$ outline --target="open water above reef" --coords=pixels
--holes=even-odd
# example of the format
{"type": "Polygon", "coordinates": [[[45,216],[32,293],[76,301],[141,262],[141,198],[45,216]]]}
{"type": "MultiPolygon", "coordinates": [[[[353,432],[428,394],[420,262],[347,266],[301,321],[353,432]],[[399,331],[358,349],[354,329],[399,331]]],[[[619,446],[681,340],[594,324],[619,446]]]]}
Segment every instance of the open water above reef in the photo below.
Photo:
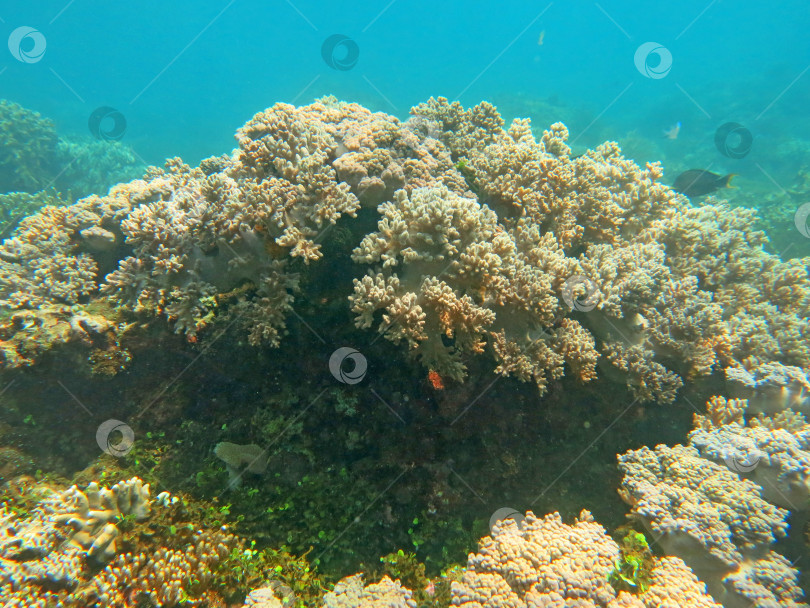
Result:
{"type": "MultiPolygon", "coordinates": [[[[601,360],[595,382],[582,384],[568,366],[561,378],[549,373],[547,389],[520,380],[519,366],[493,374],[497,361],[483,343],[465,344],[466,379],[391,336],[395,322],[375,308],[371,328],[358,327],[352,279],[364,276],[351,252],[380,220],[373,197],[346,176],[363,207],[309,236],[321,248],[322,260],[285,259],[291,245],[269,238],[265,227],[246,226],[230,255],[221,241],[196,244],[185,257],[217,279],[188,306],[200,332],[181,325],[187,310],[161,303],[114,301],[90,289],[43,322],[52,287],[39,305],[21,305],[0,282],[0,475],[5,499],[30,511],[34,500],[13,498],[27,484],[111,483],[137,475],[154,489],[186,497],[192,507],[163,528],[176,535],[179,520],[212,529],[224,523],[259,549],[304,555],[330,582],[360,569],[380,575],[398,549],[412,553],[432,577],[464,559],[490,531],[490,517],[501,508],[561,513],[567,522],[587,508],[610,532],[625,524],[630,507],[616,493],[623,480],[615,456],[645,446],[683,444],[709,396],[729,393],[722,367],[737,356],[714,335],[698,344],[717,353],[710,374],[672,344],[690,340],[698,305],[686,306],[655,359],[682,377],[683,384],[670,404],[638,398],[644,391],[601,360]],[[243,302],[264,297],[286,321],[278,346],[248,338],[250,330],[265,331],[261,318],[242,323],[243,302]],[[272,287],[297,299],[291,307],[255,286],[260,272],[239,265],[250,256],[284,261],[289,282],[272,287]],[[262,453],[231,462],[222,453],[252,444],[262,453]]],[[[306,0],[143,3],[113,6],[99,1],[0,3],[0,95],[0,216],[0,234],[5,239],[43,204],[65,205],[142,176],[148,167],[176,157],[208,176],[227,173],[222,156],[234,149],[233,133],[258,112],[279,102],[302,106],[329,95],[407,121],[411,107],[440,96],[470,108],[484,100],[496,106],[508,126],[513,118],[529,118],[537,141],[552,122],[566,123],[572,162],[607,140],[640,166],[660,161],[665,185],[688,169],[735,178],[725,187],[691,196],[690,206],[727,202],[758,210],[755,224],[712,261],[723,270],[759,242],[753,228],[769,234],[763,250],[797,265],[773,288],[772,309],[807,323],[802,270],[810,254],[810,37],[810,11],[799,0],[771,3],[690,0],[666,7],[643,2],[383,2],[325,3],[306,0]]],[[[442,179],[497,209],[505,231],[516,228],[482,180],[488,169],[451,143],[463,126],[420,118],[405,146],[418,156],[440,140],[449,164],[442,179]]],[[[75,251],[92,256],[100,278],[115,270],[123,257],[150,249],[106,218],[98,243],[85,235],[75,251]]],[[[775,329],[772,359],[809,372],[799,355],[808,338],[762,316],[775,329]]],[[[794,562],[804,556],[804,504],[791,509],[791,537],[775,545],[794,562]]],[[[463,293],[471,301],[496,308],[511,332],[526,311],[502,312],[482,279],[463,293]]],[[[567,327],[561,316],[547,326],[521,325],[522,340],[539,342],[567,327]]],[[[465,339],[440,313],[433,341],[450,350],[465,339]]],[[[269,577],[255,571],[247,580],[226,581],[237,594],[269,577]]],[[[31,269],[42,260],[5,254],[0,260],[31,269]]],[[[616,321],[618,333],[647,329],[642,319],[616,321]]],[[[352,145],[346,137],[319,161],[329,164],[352,145]]],[[[144,535],[131,534],[124,524],[124,548],[142,547],[144,535]]],[[[602,219],[594,215],[576,218],[585,233],[602,219]]],[[[751,291],[740,287],[734,307],[744,308],[751,291]]],[[[290,175],[278,166],[256,181],[290,175]]],[[[572,259],[586,252],[587,242],[565,251],[572,259]]],[[[717,230],[731,234],[744,222],[727,222],[717,230]]],[[[553,233],[556,227],[538,223],[535,234],[553,233]]],[[[187,289],[188,281],[172,278],[170,288],[187,289]]],[[[588,311],[574,306],[573,318],[585,319],[588,311]]],[[[168,214],[169,226],[191,220],[168,214]]],[[[298,226],[296,211],[281,222],[298,226]]],[[[581,321],[594,334],[606,329],[581,321]]],[[[156,226],[154,243],[167,238],[156,226]]]]}
{"type": "Polygon", "coordinates": [[[802,1],[782,1],[766,7],[754,2],[684,1],[676,7],[638,2],[520,2],[480,3],[409,1],[328,4],[302,0],[294,2],[142,3],[135,7],[97,2],[49,3],[1,3],[6,35],[22,24],[40,31],[47,49],[37,63],[23,63],[4,53],[3,95],[54,120],[61,134],[86,134],[89,115],[100,106],[116,107],[127,120],[125,140],[150,164],[178,154],[190,163],[232,149],[232,132],[258,111],[279,100],[299,104],[328,94],[404,118],[410,108],[432,96],[444,96],[471,106],[485,98],[499,107],[506,118],[531,116],[539,129],[556,120],[565,120],[579,149],[614,138],[625,146],[629,136],[649,143],[632,155],[639,162],[664,158],[667,171],[673,178],[680,169],[714,164],[717,172],[740,172],[741,183],[761,178],[756,165],[784,167],[771,176],[785,180],[800,162],[801,143],[810,137],[805,101],[810,87],[804,75],[810,53],[806,32],[810,18],[802,1]],[[756,143],[744,159],[730,159],[719,154],[712,139],[716,128],[728,121],[739,122],[753,134],[756,143]],[[652,40],[668,51],[672,63],[651,78],[640,74],[634,61],[637,48],[652,40]],[[682,125],[677,140],[665,140],[662,133],[678,122],[682,125]],[[348,40],[324,44],[336,32],[348,40]]]}

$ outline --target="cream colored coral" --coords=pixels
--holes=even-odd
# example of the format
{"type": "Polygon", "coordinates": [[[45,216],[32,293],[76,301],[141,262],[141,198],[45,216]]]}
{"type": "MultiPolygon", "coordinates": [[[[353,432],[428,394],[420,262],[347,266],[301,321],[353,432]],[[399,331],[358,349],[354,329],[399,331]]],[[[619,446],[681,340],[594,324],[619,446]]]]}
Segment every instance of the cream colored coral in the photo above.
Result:
{"type": "Polygon", "coordinates": [[[417,604],[413,597],[413,592],[402,585],[399,580],[392,580],[386,574],[379,582],[370,584],[364,587],[362,574],[358,573],[340,580],[335,586],[334,590],[325,594],[324,599],[324,608],[416,608],[417,604]]]}
{"type": "Polygon", "coordinates": [[[706,585],[698,579],[689,567],[680,558],[667,556],[656,559],[650,578],[650,586],[640,598],[646,608],[668,608],[676,606],[680,608],[720,608],[721,604],[715,601],[706,593],[706,585]]]}
{"type": "Polygon", "coordinates": [[[698,414],[694,414],[694,427],[708,430],[725,425],[732,424],[743,425],[745,422],[743,416],[747,407],[748,403],[746,399],[728,399],[722,396],[717,395],[712,397],[706,402],[707,415],[703,416],[698,414]]]}
{"type": "Polygon", "coordinates": [[[705,587],[682,561],[675,557],[655,558],[650,577],[651,587],[638,596],[615,591],[608,581],[620,557],[619,547],[586,510],[572,525],[565,525],[557,512],[538,519],[530,511],[519,527],[511,519],[495,526],[491,535],[480,540],[478,552],[469,556],[467,567],[460,582],[451,583],[452,605],[461,608],[532,608],[574,606],[605,606],[609,608],[721,608],[706,592],[705,587]]]}
{"type": "Polygon", "coordinates": [[[458,381],[464,378],[467,357],[484,352],[488,346],[499,363],[496,372],[534,381],[543,392],[547,385],[547,377],[560,378],[566,362],[583,381],[595,378],[596,349],[591,335],[576,321],[559,318],[563,315],[554,287],[565,283],[564,273],[577,267],[576,262],[566,260],[553,238],[541,237],[520,223],[513,234],[502,227],[493,211],[440,185],[415,189],[410,195],[404,190],[397,192],[392,202],[380,204],[378,230],[366,236],[352,254],[355,262],[376,265],[377,271],[355,281],[355,290],[350,299],[358,327],[372,326],[375,311],[383,310],[379,331],[392,341],[407,340],[412,355],[420,359],[425,366],[458,381]]]}
{"type": "Polygon", "coordinates": [[[491,535],[480,540],[478,553],[470,555],[466,569],[461,581],[452,583],[453,605],[463,608],[499,608],[509,606],[542,606],[579,598],[603,605],[616,595],[608,582],[608,576],[619,556],[618,546],[585,511],[572,526],[564,524],[559,514],[555,513],[539,519],[529,511],[519,529],[512,519],[495,526],[491,535]]]}
{"type": "Polygon", "coordinates": [[[759,486],[741,478],[727,467],[701,457],[696,448],[679,445],[672,447],[659,445],[652,449],[645,447],[619,456],[619,467],[623,474],[620,496],[632,507],[632,516],[647,525],[667,553],[680,557],[705,581],[716,581],[732,571],[746,559],[766,554],[777,537],[783,537],[787,534],[786,510],[778,508],[764,500],[759,486]]]}

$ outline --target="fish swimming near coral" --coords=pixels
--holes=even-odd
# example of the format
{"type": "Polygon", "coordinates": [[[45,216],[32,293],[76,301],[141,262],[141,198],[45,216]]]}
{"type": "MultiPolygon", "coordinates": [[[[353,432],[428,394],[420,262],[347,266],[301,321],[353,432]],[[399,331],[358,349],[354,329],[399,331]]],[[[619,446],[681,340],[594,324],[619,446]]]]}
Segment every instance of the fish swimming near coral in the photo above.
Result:
{"type": "Polygon", "coordinates": [[[664,137],[673,140],[677,139],[680,130],[682,125],[680,121],[676,123],[668,129],[663,132],[664,137]]]}
{"type": "Polygon", "coordinates": [[[706,195],[722,188],[731,188],[735,187],[730,184],[731,180],[736,174],[729,174],[724,176],[704,170],[692,169],[684,172],[677,176],[672,186],[673,190],[681,193],[691,198],[692,197],[706,195]]]}

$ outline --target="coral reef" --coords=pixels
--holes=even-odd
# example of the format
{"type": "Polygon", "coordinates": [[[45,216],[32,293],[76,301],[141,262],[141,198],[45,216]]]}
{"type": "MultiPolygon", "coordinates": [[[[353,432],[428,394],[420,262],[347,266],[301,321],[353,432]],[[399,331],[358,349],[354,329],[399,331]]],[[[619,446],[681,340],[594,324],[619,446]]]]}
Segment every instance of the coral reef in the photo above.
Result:
{"type": "Polygon", "coordinates": [[[777,414],[787,409],[810,414],[810,370],[795,366],[785,365],[775,362],[762,363],[756,359],[747,360],[741,365],[726,368],[726,376],[729,386],[729,392],[736,397],[743,398],[747,401],[746,409],[750,414],[762,413],[768,415],[777,414]]]}
{"type": "Polygon", "coordinates": [[[744,420],[743,415],[746,411],[747,401],[714,397],[707,403],[707,416],[696,416],[696,427],[689,435],[689,443],[699,451],[702,457],[724,465],[762,487],[762,496],[770,502],[793,511],[807,509],[810,496],[810,426],[803,415],[787,409],[773,416],[761,415],[744,420]]]}
{"type": "MultiPolygon", "coordinates": [[[[657,445],[654,450],[646,447],[619,456],[619,467],[624,475],[619,495],[632,507],[632,516],[647,526],[667,554],[679,557],[706,583],[710,594],[727,608],[746,605],[763,607],[774,605],[806,606],[799,603],[802,593],[797,584],[798,572],[787,560],[770,548],[776,539],[787,535],[787,511],[771,504],[763,498],[760,486],[741,477],[727,467],[703,458],[695,447],[679,445],[672,447],[657,445]]],[[[714,416],[723,416],[718,410],[728,405],[715,401],[714,416]]]]}
{"type": "Polygon", "coordinates": [[[564,524],[558,512],[538,519],[529,511],[520,526],[510,519],[496,525],[491,535],[480,542],[478,553],[470,555],[462,580],[452,585],[452,605],[461,608],[492,608],[526,606],[567,606],[572,605],[625,606],[653,608],[674,605],[707,608],[720,608],[706,593],[705,587],[679,558],[672,557],[656,558],[651,574],[650,588],[637,596],[624,591],[616,592],[607,579],[620,557],[619,547],[593,519],[589,512],[584,511],[573,525],[564,524]]]}
{"type": "Polygon", "coordinates": [[[13,102],[0,98],[0,193],[16,191],[33,193],[50,185],[57,172],[56,157],[57,136],[53,123],[36,112],[28,110],[13,102]]]}
{"type": "Polygon", "coordinates": [[[113,184],[141,178],[147,169],[146,165],[137,157],[132,148],[122,142],[110,140],[76,139],[61,136],[57,143],[55,156],[57,165],[62,168],[57,178],[57,184],[67,192],[73,200],[93,194],[103,195],[113,184]]]}
{"type": "MultiPolygon", "coordinates": [[[[142,331],[141,353],[165,337],[164,326],[183,336],[171,344],[205,342],[203,353],[232,325],[240,329],[209,352],[221,363],[247,341],[264,362],[264,348],[304,344],[302,337],[284,341],[295,303],[314,314],[313,333],[341,322],[341,339],[355,327],[376,331],[430,371],[423,391],[394,413],[412,436],[394,435],[356,394],[330,394],[318,405],[314,383],[295,387],[296,397],[277,396],[278,375],[253,396],[246,384],[232,401],[209,395],[159,411],[168,420],[182,410],[188,423],[165,444],[216,446],[201,472],[198,457],[165,458],[176,480],[219,494],[227,466],[238,521],[300,553],[316,541],[338,556],[316,557],[315,566],[357,558],[344,531],[357,520],[358,505],[380,504],[381,515],[363,531],[380,545],[407,542],[417,551],[442,542],[432,531],[461,526],[462,516],[449,515],[464,499],[449,491],[448,477],[475,469],[455,455],[488,454],[522,484],[515,456],[495,441],[532,418],[493,407],[480,418],[493,426],[446,449],[462,432],[445,424],[470,392],[448,397],[458,382],[480,390],[487,370],[533,384],[542,395],[553,394],[565,376],[583,383],[618,380],[640,401],[673,402],[684,383],[711,376],[727,382],[729,396],[712,398],[685,445],[645,447],[619,456],[623,497],[667,555],[653,556],[644,542],[632,555],[622,551],[586,511],[570,526],[557,514],[496,525],[450,590],[454,606],[594,605],[631,606],[801,606],[796,570],[772,545],[787,534],[787,510],[805,509],[810,491],[810,429],[802,413],[810,411],[810,285],[806,259],[783,260],[771,253],[753,212],[712,199],[697,208],[661,182],[661,165],[637,166],[612,141],[573,157],[566,127],[556,122],[536,138],[528,120],[515,120],[507,129],[495,107],[485,102],[468,109],[439,97],[417,106],[407,122],[329,97],[303,107],[280,103],[255,116],[237,132],[237,149],[192,167],[177,158],[103,194],[95,174],[78,191],[100,191],[67,206],[54,195],[6,195],[2,202],[25,208],[26,217],[7,211],[8,233],[0,246],[0,368],[30,366],[56,344],[85,345],[95,372],[120,369],[130,357],[120,338],[142,331]],[[426,504],[415,515],[407,498],[382,496],[382,488],[419,466],[426,504]],[[264,475],[253,487],[238,487],[244,471],[264,475]],[[286,432],[284,444],[271,454],[265,448],[286,432]],[[195,436],[194,420],[213,425],[195,436]],[[385,438],[365,454],[372,434],[385,438]]],[[[216,604],[224,570],[241,579],[239,589],[267,582],[268,550],[249,549],[227,529],[184,521],[171,500],[149,501],[149,485],[134,479],[111,486],[55,491],[28,514],[6,505],[0,513],[0,585],[11,602],[124,605],[216,604]]],[[[387,577],[365,586],[360,574],[343,580],[324,599],[326,606],[407,605],[431,601],[437,587],[422,573],[419,587],[387,577]]],[[[569,445],[551,407],[567,403],[554,395],[544,424],[556,433],[549,451],[569,445]]],[[[252,593],[246,605],[278,605],[278,588],[252,593]]],[[[405,404],[412,381],[391,376],[387,389],[405,404]]],[[[133,166],[126,149],[114,146],[105,166],[133,166]]],[[[8,450],[9,474],[32,468],[23,456],[8,450]]],[[[65,146],[62,152],[101,159],[105,150],[65,146]]],[[[256,372],[246,358],[233,357],[245,376],[256,372]]],[[[382,341],[375,348],[389,355],[395,347],[382,341]]],[[[273,361],[279,375],[294,363],[273,361]]],[[[220,374],[214,363],[198,374],[220,374]]],[[[582,395],[598,396],[599,384],[582,395]]]]}
{"type": "Polygon", "coordinates": [[[62,206],[69,203],[60,194],[54,191],[41,191],[34,194],[22,192],[16,192],[5,194],[0,194],[0,239],[4,239],[10,235],[21,219],[33,214],[44,206],[62,206]]]}
{"type": "MultiPolygon", "coordinates": [[[[353,261],[360,274],[349,301],[358,326],[376,329],[392,342],[407,344],[408,352],[438,377],[462,381],[473,358],[487,352],[496,373],[534,382],[542,393],[566,373],[584,382],[596,379],[599,370],[623,379],[640,400],[672,401],[683,381],[726,369],[810,365],[807,341],[810,283],[802,260],[783,261],[763,249],[767,238],[755,228],[753,213],[717,202],[696,207],[661,183],[661,166],[637,167],[611,142],[572,158],[564,125],[555,123],[536,141],[527,120],[516,120],[507,131],[495,107],[485,102],[468,110],[439,97],[416,107],[408,122],[328,97],[304,108],[280,103],[258,114],[237,132],[238,148],[230,155],[207,159],[194,169],[174,159],[140,179],[64,208],[47,207],[24,221],[0,248],[0,306],[7,310],[42,311],[67,306],[102,300],[142,316],[165,318],[192,342],[210,325],[240,323],[252,344],[278,346],[295,299],[312,295],[311,273],[345,272],[344,260],[323,258],[323,247],[339,237],[354,239],[353,261]],[[377,204],[377,230],[364,232],[377,204]],[[330,228],[339,222],[349,233],[330,228]]],[[[6,367],[30,363],[32,356],[8,354],[6,367]]],[[[28,323],[6,333],[30,331],[28,323]]]]}
{"type": "Polygon", "coordinates": [[[283,608],[284,604],[282,600],[278,598],[273,588],[269,587],[261,587],[250,592],[246,598],[242,608],[283,608]]]}
{"type": "Polygon", "coordinates": [[[468,158],[494,141],[501,132],[504,122],[497,110],[492,104],[485,102],[465,110],[457,100],[450,104],[446,98],[438,97],[414,107],[411,112],[418,120],[417,124],[432,137],[441,140],[451,152],[454,162],[468,158]]]}
{"type": "Polygon", "coordinates": [[[262,213],[257,201],[240,202],[238,191],[223,178],[206,176],[200,169],[193,170],[176,160],[169,163],[167,172],[159,171],[149,185],[164,184],[164,190],[157,200],[134,209],[121,224],[126,243],[134,249],[134,254],[123,259],[118,268],[107,276],[103,291],[117,301],[127,304],[136,312],[164,316],[174,323],[175,330],[192,338],[211,320],[218,305],[216,295],[229,292],[247,280],[253,286],[251,300],[243,298],[235,305],[237,318],[252,326],[251,341],[277,343],[292,300],[290,293],[296,288],[296,276],[285,271],[286,259],[269,251],[257,233],[263,229],[238,213],[262,213]],[[228,206],[220,198],[228,195],[230,187],[233,206],[228,206]]]}
{"type": "Polygon", "coordinates": [[[36,605],[36,601],[45,601],[60,594],[47,589],[52,586],[63,589],[75,588],[81,580],[87,559],[102,563],[109,561],[116,554],[116,538],[120,535],[115,522],[127,517],[140,521],[150,517],[149,484],[143,485],[140,479],[134,478],[124,482],[120,482],[108,489],[93,483],[83,492],[75,486],[61,492],[52,492],[28,517],[22,518],[4,505],[0,511],[0,525],[2,532],[0,551],[3,566],[0,570],[0,588],[4,597],[12,601],[11,605],[36,605]],[[30,604],[18,603],[30,600],[35,603],[30,604]]]}
{"type": "MultiPolygon", "coordinates": [[[[752,213],[718,204],[695,209],[658,181],[662,168],[653,164],[642,171],[611,142],[574,159],[570,156],[565,126],[556,123],[535,142],[528,121],[515,121],[506,133],[493,123],[473,137],[478,146],[445,133],[444,142],[451,150],[466,145],[463,168],[466,181],[475,185],[475,200],[441,187],[398,194],[379,207],[378,231],[366,236],[354,253],[354,261],[377,266],[356,284],[352,302],[359,326],[370,327],[374,311],[383,310],[379,331],[392,341],[408,341],[410,352],[440,373],[458,379],[465,377],[461,355],[489,350],[500,363],[495,371],[535,380],[543,393],[549,378],[560,378],[565,364],[584,381],[595,376],[596,344],[608,361],[625,375],[629,387],[643,400],[672,401],[684,377],[691,378],[756,357],[764,364],[779,356],[784,364],[807,365],[807,345],[798,337],[808,330],[808,277],[801,261],[783,262],[763,250],[764,235],[754,229],[752,213]],[[430,301],[431,276],[444,294],[438,303],[430,301]],[[724,262],[731,257],[739,272],[724,262]],[[761,271],[769,278],[763,282],[756,278],[761,271]],[[766,317],[773,325],[770,329],[761,321],[766,317]]],[[[472,120],[459,106],[434,101],[413,111],[449,125],[472,120]]]]}
{"type": "Polygon", "coordinates": [[[106,606],[126,606],[130,600],[147,601],[160,606],[174,606],[188,602],[190,597],[204,598],[214,582],[213,570],[229,556],[237,544],[235,537],[223,530],[197,530],[188,543],[176,548],[161,548],[148,552],[129,552],[120,555],[91,580],[86,596],[106,606]]]}
{"type": "MultiPolygon", "coordinates": [[[[73,341],[94,345],[114,328],[114,310],[105,317],[87,310],[99,310],[98,304],[85,307],[91,294],[96,292],[99,271],[114,262],[123,237],[120,231],[120,221],[128,211],[146,197],[153,196],[160,183],[150,184],[138,181],[112,188],[109,195],[103,198],[92,196],[70,206],[46,206],[36,214],[21,220],[13,235],[0,245],[0,353],[3,367],[11,368],[31,364],[39,354],[57,344],[73,341]]],[[[101,309],[110,309],[100,300],[101,309]]]]}
{"type": "MultiPolygon", "coordinates": [[[[129,146],[117,141],[100,141],[58,136],[52,121],[11,101],[0,99],[0,193],[22,192],[36,195],[40,190],[55,187],[73,200],[92,194],[104,194],[114,183],[128,181],[140,177],[146,168],[129,146]]],[[[0,234],[4,233],[0,223],[0,234]]],[[[0,199],[0,209],[4,205],[0,199]]]]}
{"type": "Polygon", "coordinates": [[[128,532],[132,526],[151,519],[153,508],[165,513],[182,509],[182,503],[164,492],[153,503],[148,485],[136,477],[104,488],[93,482],[82,492],[75,486],[63,491],[41,488],[46,496],[31,513],[25,514],[8,502],[0,510],[0,591],[7,607],[62,605],[80,607],[90,605],[122,607],[145,601],[166,607],[175,606],[192,598],[203,598],[212,589],[217,566],[225,561],[238,547],[237,538],[224,530],[185,529],[187,533],[171,532],[177,538],[166,546],[153,546],[145,535],[146,542],[137,541],[128,532]],[[129,550],[121,551],[119,545],[122,539],[129,550]]]}
{"type": "Polygon", "coordinates": [[[727,468],[701,459],[697,449],[680,445],[673,447],[658,445],[654,450],[646,447],[619,456],[619,467],[624,475],[622,483],[622,496],[633,508],[633,514],[651,529],[660,543],[669,551],[680,543],[686,544],[688,539],[697,543],[707,554],[707,568],[712,568],[712,559],[718,560],[717,569],[741,562],[745,554],[755,554],[787,533],[786,511],[771,505],[761,497],[760,488],[752,482],[743,480],[727,468]]]}
{"type": "Polygon", "coordinates": [[[140,479],[134,478],[114,485],[108,490],[99,488],[97,483],[92,482],[83,493],[74,485],[61,495],[58,506],[46,506],[57,526],[67,526],[73,530],[70,540],[78,544],[87,551],[88,556],[102,562],[107,561],[116,553],[116,538],[119,533],[114,521],[130,516],[136,521],[143,521],[150,516],[149,493],[149,484],[144,485],[140,479]]]}
{"type": "MultiPolygon", "coordinates": [[[[359,263],[381,263],[384,270],[355,281],[355,292],[351,299],[359,327],[370,327],[376,309],[385,309],[380,330],[391,341],[405,340],[425,366],[460,381],[466,374],[461,355],[482,352],[488,340],[492,342],[500,373],[513,373],[523,380],[534,379],[538,386],[545,389],[546,377],[560,378],[565,362],[585,381],[594,378],[597,355],[590,337],[574,319],[563,319],[559,301],[551,295],[552,283],[532,257],[535,252],[526,245],[525,254],[498,224],[494,213],[473,199],[460,197],[443,186],[415,189],[409,198],[405,191],[398,192],[393,203],[381,204],[378,232],[367,235],[352,256],[359,263]],[[547,343],[525,337],[556,322],[559,326],[547,343]]],[[[547,267],[557,260],[548,260],[547,267]]]]}
{"type": "Polygon", "coordinates": [[[324,608],[416,608],[417,604],[412,598],[412,591],[401,586],[399,581],[392,581],[388,576],[384,576],[379,582],[363,586],[363,579],[361,574],[355,574],[338,582],[332,592],[327,593],[324,597],[324,608]]]}

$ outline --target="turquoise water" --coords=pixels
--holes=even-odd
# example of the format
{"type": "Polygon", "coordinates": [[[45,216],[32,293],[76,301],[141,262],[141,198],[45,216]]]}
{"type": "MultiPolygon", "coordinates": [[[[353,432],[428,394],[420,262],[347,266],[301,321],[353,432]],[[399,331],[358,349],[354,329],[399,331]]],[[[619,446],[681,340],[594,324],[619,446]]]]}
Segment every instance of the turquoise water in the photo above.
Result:
{"type": "Polygon", "coordinates": [[[404,118],[411,106],[439,94],[471,106],[485,98],[513,116],[532,116],[540,127],[559,117],[539,115],[533,102],[551,98],[557,106],[583,108],[583,114],[569,126],[580,144],[590,145],[634,131],[652,139],[680,120],[686,150],[699,155],[704,164],[717,159],[710,134],[729,119],[745,125],[755,136],[757,160],[767,162],[786,138],[810,138],[806,109],[810,80],[802,75],[810,60],[810,15],[801,1],[770,3],[688,0],[675,6],[642,2],[438,2],[416,1],[330,3],[280,0],[272,2],[146,2],[113,6],[103,2],[3,3],[0,16],[6,34],[22,24],[40,30],[48,43],[46,53],[37,64],[22,64],[3,53],[2,94],[55,120],[60,132],[85,132],[88,117],[99,105],[117,108],[127,120],[126,140],[150,164],[178,154],[191,163],[232,148],[231,133],[254,113],[278,100],[300,104],[329,93],[404,118]],[[658,42],[672,53],[671,71],[662,79],[644,78],[632,61],[637,47],[648,41],[658,42]],[[343,71],[329,68],[322,59],[322,42],[337,32],[356,42],[359,55],[353,68],[343,71]]]}
{"type": "MultiPolygon", "coordinates": [[[[804,1],[685,0],[678,3],[582,0],[474,2],[406,0],[330,3],[307,0],[234,0],[119,3],[62,0],[0,3],[0,124],[0,185],[0,238],[36,233],[37,221],[19,222],[44,204],[78,204],[81,214],[63,223],[51,209],[29,249],[4,241],[0,249],[0,302],[0,497],[19,518],[32,514],[36,486],[107,485],[136,476],[190,502],[159,514],[148,534],[121,510],[121,549],[150,551],[160,543],[181,552],[184,530],[232,528],[238,552],[212,565],[211,601],[239,605],[248,589],[268,582],[279,549],[307,557],[327,586],[356,570],[389,574],[421,589],[420,606],[448,606],[451,565],[462,566],[497,512],[561,513],[568,523],[585,507],[620,541],[632,501],[615,456],[647,446],[680,444],[713,413],[716,428],[744,424],[733,404],[707,414],[706,401],[715,395],[751,397],[750,423],[758,413],[775,417],[757,425],[791,428],[790,442],[799,489],[782,502],[772,495],[755,504],[782,528],[774,504],[792,511],[789,536],[756,541],[763,552],[773,548],[795,562],[799,586],[810,580],[803,526],[810,485],[810,427],[776,410],[791,406],[810,415],[810,284],[806,273],[810,254],[810,11],[804,1]],[[536,141],[552,123],[565,122],[571,154],[533,150],[532,167],[496,165],[513,152],[511,139],[480,128],[474,135],[497,149],[438,130],[429,106],[408,128],[380,119],[396,135],[381,161],[342,132],[319,160],[341,187],[321,189],[263,158],[261,149],[150,177],[167,182],[117,215],[87,218],[87,199],[177,156],[190,166],[234,150],[236,129],[278,101],[303,107],[328,95],[406,121],[413,106],[441,96],[470,108],[489,101],[506,120],[529,117],[536,141]],[[491,273],[460,272],[450,291],[498,317],[491,331],[463,331],[435,301],[422,302],[433,336],[398,342],[380,294],[361,294],[361,277],[409,271],[405,254],[392,266],[353,248],[392,238],[379,219],[399,187],[458,215],[493,224],[473,239],[481,252],[506,234],[521,251],[491,273]],[[652,173],[633,178],[659,197],[626,220],[629,231],[604,226],[586,181],[570,194],[573,222],[557,250],[546,240],[566,218],[529,209],[550,165],[593,177],[592,148],[612,140],[639,166],[661,161],[666,186],[691,169],[711,185],[684,198],[656,190],[652,173]],[[345,204],[334,227],[297,207],[276,224],[251,209],[282,202],[294,205],[345,204]],[[591,279],[562,272],[590,267],[610,304],[590,314],[591,279]],[[241,469],[219,454],[251,445],[261,467],[241,469]],[[397,549],[410,553],[434,581],[394,569],[397,549]],[[513,336],[523,358],[508,368],[495,328],[513,336]],[[495,177],[518,181],[535,169],[542,176],[515,197],[495,177]],[[305,260],[282,228],[302,229],[303,252],[323,248],[305,260]],[[454,358],[430,360],[431,348],[456,354],[464,372],[454,376],[454,358]],[[87,262],[88,287],[71,292],[79,264],[87,262]],[[424,176],[448,187],[441,196],[425,194],[424,176]],[[611,255],[622,252],[640,267],[610,267],[611,255]],[[647,348],[636,358],[610,349],[624,343],[647,348]],[[547,365],[538,376],[521,368],[533,355],[547,365]],[[537,271],[539,286],[521,283],[523,272],[537,271]],[[284,176],[301,196],[294,201],[280,185],[284,176]],[[563,362],[542,361],[548,343],[563,362]],[[367,188],[357,175],[365,171],[380,183],[367,188]],[[581,193],[591,216],[578,216],[581,193]]],[[[283,560],[275,576],[308,602],[317,586],[283,560]]],[[[713,458],[744,477],[737,453],[702,429],[713,458]]],[[[109,606],[152,605],[127,586],[111,584],[109,606]]],[[[418,292],[424,276],[445,276],[432,258],[404,290],[418,292]]],[[[107,562],[95,565],[55,593],[82,589],[107,562]]],[[[429,205],[412,222],[428,233],[440,223],[429,205]]],[[[8,548],[0,532],[0,590],[13,576],[3,578],[8,548]]],[[[184,582],[183,592],[196,601],[210,590],[184,582]]],[[[669,551],[666,539],[654,547],[659,556],[669,551]]]]}

